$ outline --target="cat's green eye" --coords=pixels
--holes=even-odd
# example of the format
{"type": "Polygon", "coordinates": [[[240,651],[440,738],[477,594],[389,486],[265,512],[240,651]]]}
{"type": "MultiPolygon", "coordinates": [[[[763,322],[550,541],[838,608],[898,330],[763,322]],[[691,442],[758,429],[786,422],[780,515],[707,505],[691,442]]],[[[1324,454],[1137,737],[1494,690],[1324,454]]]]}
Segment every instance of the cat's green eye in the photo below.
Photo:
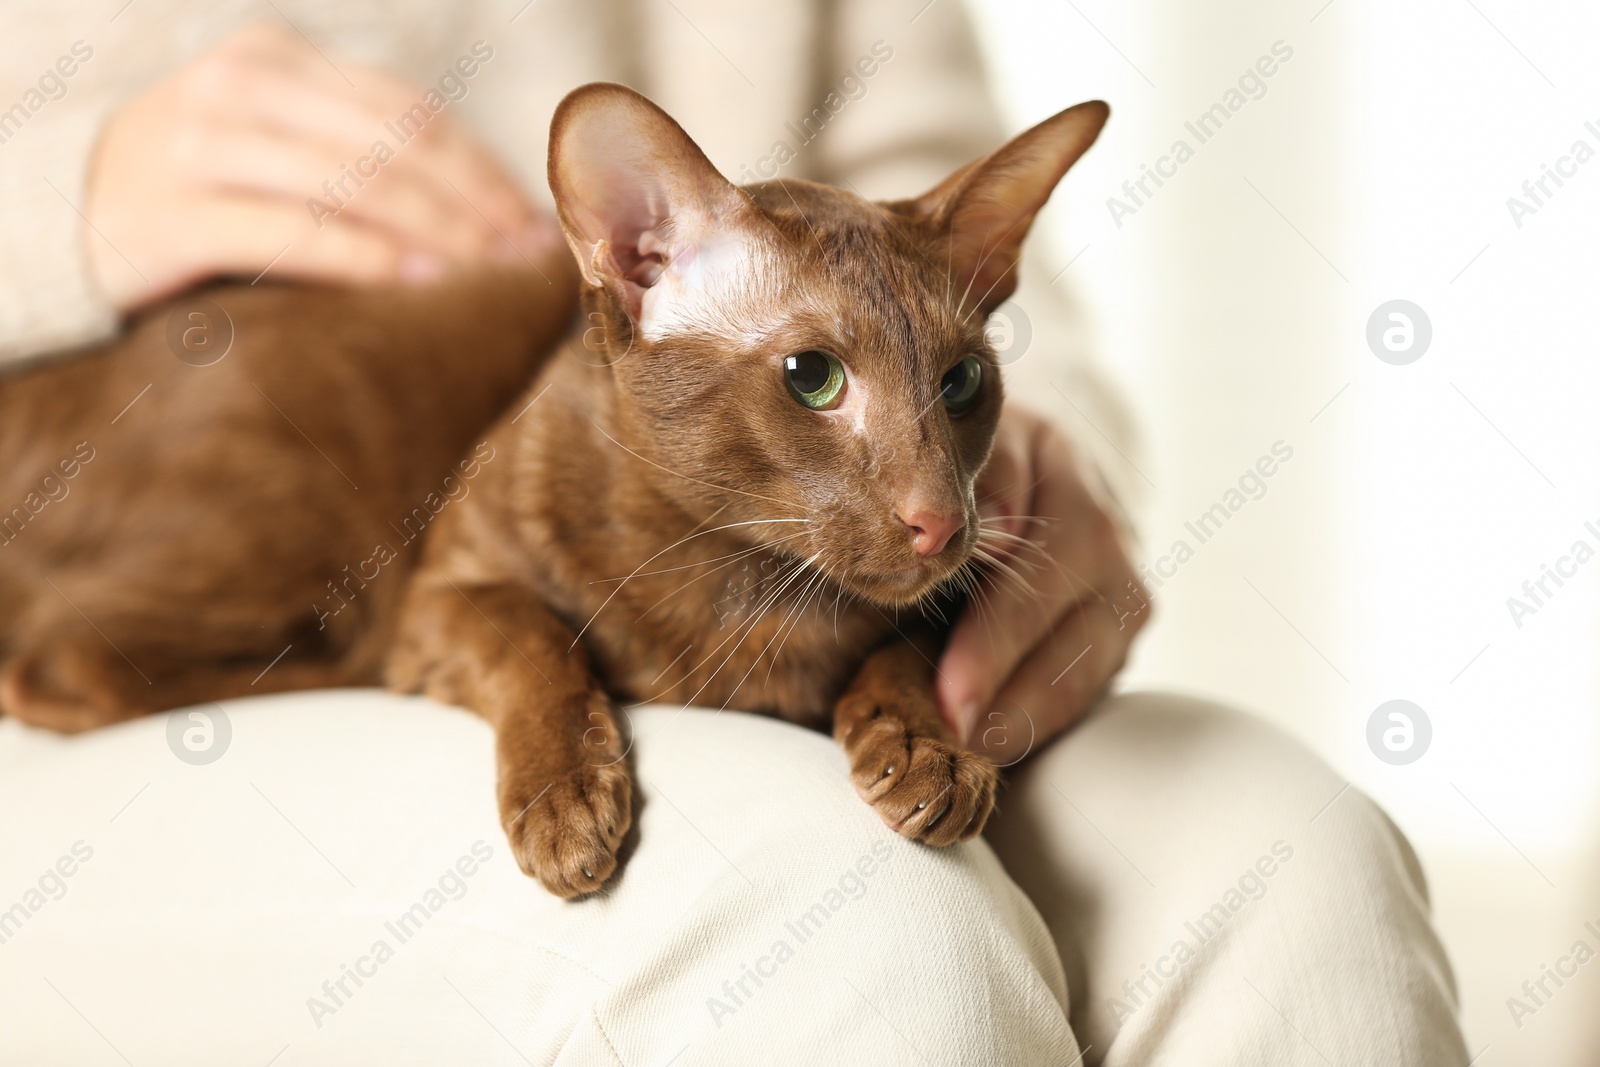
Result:
{"type": "Polygon", "coordinates": [[[785,377],[789,392],[801,404],[813,410],[824,410],[837,406],[843,395],[846,379],[843,367],[839,360],[831,354],[818,350],[807,350],[785,358],[785,377]]]}
{"type": "Polygon", "coordinates": [[[982,379],[982,364],[975,356],[969,355],[944,375],[941,381],[942,398],[950,413],[958,414],[970,407],[977,399],[982,379]]]}

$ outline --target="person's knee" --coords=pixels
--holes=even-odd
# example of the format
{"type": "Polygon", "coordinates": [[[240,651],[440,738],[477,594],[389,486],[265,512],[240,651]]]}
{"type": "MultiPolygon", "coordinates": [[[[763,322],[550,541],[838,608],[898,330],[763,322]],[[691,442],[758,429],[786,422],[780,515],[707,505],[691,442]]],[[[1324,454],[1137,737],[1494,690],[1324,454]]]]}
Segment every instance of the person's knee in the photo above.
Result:
{"type": "Polygon", "coordinates": [[[1444,953],[1430,927],[1422,872],[1403,836],[1379,808],[1298,742],[1255,718],[1203,701],[1155,693],[1115,697],[1076,729],[1019,769],[992,837],[998,851],[1064,942],[1081,941],[1092,923],[1096,948],[1081,959],[1090,1001],[1074,1007],[1081,1039],[1105,1041],[1135,1015],[1141,1031],[1161,1032],[1185,1014],[1184,1004],[1217,991],[1229,1003],[1242,974],[1285,1012],[1305,1007],[1339,1018],[1383,1055],[1362,1062],[1435,1062],[1419,1053],[1420,1042],[1455,1048],[1454,991],[1444,953]],[[1146,973],[1152,960],[1162,970],[1160,979],[1146,973]],[[1375,1029],[1370,1020],[1381,1016],[1392,1023],[1375,1029]]]}
{"type": "Polygon", "coordinates": [[[1131,693],[1110,698],[1078,726],[1015,769],[1012,792],[1064,796],[1075,803],[1079,797],[1115,823],[1125,812],[1133,837],[1156,810],[1167,837],[1184,830],[1210,839],[1224,829],[1232,836],[1251,836],[1252,825],[1264,832],[1311,823],[1347,786],[1341,777],[1296,740],[1252,716],[1204,700],[1158,693],[1131,693]]]}
{"type": "Polygon", "coordinates": [[[1161,869],[1170,863],[1185,867],[1220,855],[1256,868],[1316,868],[1315,881],[1332,890],[1365,886],[1427,903],[1421,869],[1404,837],[1380,809],[1297,740],[1253,716],[1203,700],[1158,693],[1132,693],[1111,698],[1082,725],[1018,770],[1014,791],[1027,807],[1066,799],[1113,840],[1124,841],[1129,859],[1159,884],[1161,869]]]}
{"type": "Polygon", "coordinates": [[[1231,840],[1269,855],[1293,852],[1292,863],[1317,868],[1315,879],[1331,888],[1368,886],[1426,899],[1421,869],[1402,833],[1380,808],[1300,742],[1251,714],[1199,699],[1156,693],[1133,693],[1114,698],[1085,726],[1089,751],[1079,756],[1118,768],[1130,793],[1140,793],[1169,807],[1162,819],[1178,818],[1196,834],[1213,841],[1231,840]]]}
{"type": "MultiPolygon", "coordinates": [[[[907,1056],[906,1040],[934,1059],[957,1047],[970,1056],[960,1062],[994,1062],[992,1050],[1010,1038],[1034,1049],[1065,1049],[1071,1041],[1062,1007],[1065,991],[1053,945],[1037,914],[982,841],[935,850],[890,832],[850,787],[844,758],[828,738],[760,718],[658,709],[635,712],[640,841],[610,896],[609,908],[684,911],[694,944],[668,937],[644,952],[628,969],[674,987],[673,1001],[689,1004],[700,1034],[695,1046],[728,1062],[777,1042],[829,1059],[839,1052],[834,1034],[849,1033],[892,1058],[907,1056]]],[[[596,1007],[610,1037],[635,1032],[635,997],[616,996],[596,1007]]]]}

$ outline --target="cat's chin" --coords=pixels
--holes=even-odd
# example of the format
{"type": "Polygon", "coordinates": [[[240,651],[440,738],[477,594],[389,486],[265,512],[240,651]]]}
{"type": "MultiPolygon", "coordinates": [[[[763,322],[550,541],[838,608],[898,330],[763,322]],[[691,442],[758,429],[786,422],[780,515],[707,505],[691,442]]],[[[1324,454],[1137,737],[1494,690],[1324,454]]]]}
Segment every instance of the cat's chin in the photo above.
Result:
{"type": "Polygon", "coordinates": [[[882,607],[908,607],[925,598],[949,578],[957,568],[926,563],[920,563],[897,571],[879,572],[857,571],[843,578],[842,584],[861,597],[882,607]]]}

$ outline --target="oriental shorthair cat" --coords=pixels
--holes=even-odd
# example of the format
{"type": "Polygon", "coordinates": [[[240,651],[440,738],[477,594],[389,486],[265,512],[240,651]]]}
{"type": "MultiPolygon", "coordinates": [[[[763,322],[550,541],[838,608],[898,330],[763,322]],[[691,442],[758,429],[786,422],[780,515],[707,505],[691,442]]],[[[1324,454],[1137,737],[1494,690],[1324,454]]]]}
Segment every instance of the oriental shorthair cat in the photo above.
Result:
{"type": "Polygon", "coordinates": [[[496,730],[499,817],[522,869],[563,898],[594,892],[612,878],[632,810],[622,703],[657,701],[753,711],[834,730],[859,793],[900,834],[937,846],[976,836],[994,806],[996,767],[957,746],[934,702],[933,677],[949,611],[974,592],[1006,532],[979,519],[974,492],[1001,414],[1001,379],[984,320],[1014,289],[1022,239],[1055,186],[1097,136],[1109,112],[1097,101],[1060,112],[916,198],[879,203],[799,179],[732,186],[669,115],[629,88],[595,83],[572,92],[554,114],[548,176],[576,271],[545,279],[519,272],[478,273],[426,289],[384,292],[231,285],[203,294],[230,317],[235,341],[227,359],[201,368],[172,359],[166,311],[152,312],[105,348],[0,381],[0,509],[24,502],[14,531],[0,513],[0,711],[40,726],[77,731],[181,705],[272,690],[378,683],[470,708],[496,730]],[[575,283],[582,315],[560,344],[575,283]]]}
{"type": "Polygon", "coordinates": [[[1012,293],[1021,240],[1054,186],[1099,133],[1108,109],[1088,102],[1049,119],[915,199],[876,204],[819,183],[777,180],[736,189],[668,115],[622,86],[594,84],[573,92],[555,112],[548,170],[563,229],[581,273],[584,330],[530,387],[531,414],[503,418],[488,439],[508,459],[485,473],[481,491],[440,520],[407,596],[389,666],[390,685],[475,709],[497,730],[500,816],[521,867],[563,897],[595,891],[611,876],[630,817],[630,781],[615,701],[673,701],[761,712],[804,723],[832,723],[859,793],[901,834],[940,846],[977,835],[993,806],[997,772],[990,762],[956,747],[935,705],[932,680],[940,633],[913,608],[946,589],[960,588],[984,553],[973,483],[988,456],[1002,401],[999,370],[983,335],[986,314],[1012,293]]]}

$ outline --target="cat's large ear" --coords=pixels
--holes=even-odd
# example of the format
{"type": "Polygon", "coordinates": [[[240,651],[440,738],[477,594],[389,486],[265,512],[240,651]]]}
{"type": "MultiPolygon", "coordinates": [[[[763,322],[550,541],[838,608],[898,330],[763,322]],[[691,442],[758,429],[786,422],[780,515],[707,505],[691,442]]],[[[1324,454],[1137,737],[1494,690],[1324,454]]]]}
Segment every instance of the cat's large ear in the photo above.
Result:
{"type": "Polygon", "coordinates": [[[558,105],[552,124],[547,172],[562,226],[586,283],[607,288],[644,332],[650,332],[651,318],[670,317],[666,303],[692,295],[685,291],[706,288],[735,270],[744,259],[737,230],[755,211],[741,193],[720,174],[678,124],[655,104],[631,89],[612,83],[591,83],[573,91],[558,105]]]}
{"type": "Polygon", "coordinates": [[[1035,217],[1065,173],[1094,142],[1109,116],[1109,107],[1102,101],[1089,101],[1067,109],[1025,131],[992,154],[962,168],[911,204],[913,209],[948,229],[953,280],[973,305],[987,314],[1009,297],[1016,287],[1016,269],[1023,240],[1035,217]]]}

